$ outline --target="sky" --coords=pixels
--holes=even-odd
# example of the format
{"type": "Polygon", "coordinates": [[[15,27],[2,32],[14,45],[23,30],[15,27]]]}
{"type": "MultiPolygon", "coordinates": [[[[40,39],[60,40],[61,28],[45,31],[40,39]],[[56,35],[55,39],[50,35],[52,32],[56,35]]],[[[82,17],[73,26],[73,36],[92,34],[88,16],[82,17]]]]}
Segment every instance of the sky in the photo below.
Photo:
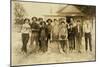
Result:
{"type": "MultiPolygon", "coordinates": [[[[62,5],[64,4],[57,4],[45,3],[41,3],[27,2],[18,2],[23,5],[23,9],[24,8],[26,12],[26,16],[28,17],[37,16],[42,16],[47,15],[56,14],[56,12],[67,5],[68,4],[64,5],[66,4],[62,5]]],[[[13,4],[13,6],[14,6],[14,5],[13,4]]]]}

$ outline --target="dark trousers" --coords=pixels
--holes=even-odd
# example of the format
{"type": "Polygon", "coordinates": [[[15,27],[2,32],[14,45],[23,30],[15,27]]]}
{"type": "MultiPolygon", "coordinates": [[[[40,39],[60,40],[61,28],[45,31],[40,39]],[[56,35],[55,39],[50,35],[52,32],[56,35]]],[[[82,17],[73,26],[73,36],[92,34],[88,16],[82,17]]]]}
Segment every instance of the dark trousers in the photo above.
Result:
{"type": "Polygon", "coordinates": [[[82,41],[81,33],[77,33],[76,38],[77,49],[80,53],[81,45],[81,39],[82,41]]]}
{"type": "Polygon", "coordinates": [[[22,51],[27,52],[27,45],[29,38],[29,34],[27,33],[22,33],[22,43],[23,43],[22,47],[22,51]]]}
{"type": "Polygon", "coordinates": [[[42,46],[40,38],[41,38],[39,35],[38,39],[39,49],[40,52],[42,50],[42,46]]]}
{"type": "Polygon", "coordinates": [[[48,42],[46,38],[48,37],[44,36],[45,37],[42,36],[40,37],[39,38],[39,50],[43,52],[46,52],[48,48],[48,42]]]}
{"type": "Polygon", "coordinates": [[[30,45],[33,45],[34,41],[35,43],[35,49],[33,51],[35,50],[36,53],[39,49],[39,36],[38,32],[32,32],[31,37],[30,45]]]}
{"type": "Polygon", "coordinates": [[[85,48],[87,52],[88,46],[88,41],[89,39],[89,43],[90,51],[92,51],[91,39],[91,33],[85,33],[85,48]]]}
{"type": "Polygon", "coordinates": [[[30,45],[33,45],[34,40],[36,43],[36,45],[38,45],[39,37],[38,32],[32,32],[31,36],[31,40],[30,45]]]}
{"type": "MultiPolygon", "coordinates": [[[[47,35],[47,45],[49,43],[48,41],[51,39],[51,34],[50,33],[47,35]]],[[[50,42],[51,42],[51,41],[50,42]]]]}
{"type": "Polygon", "coordinates": [[[75,36],[73,34],[69,34],[71,35],[68,35],[69,46],[69,50],[74,50],[75,48],[75,36]]]}
{"type": "Polygon", "coordinates": [[[48,47],[47,40],[40,40],[40,49],[42,52],[46,52],[48,49],[48,47]]]}
{"type": "Polygon", "coordinates": [[[73,39],[69,39],[69,50],[73,50],[74,48],[74,40],[73,39]]]}
{"type": "Polygon", "coordinates": [[[66,42],[65,37],[66,39],[66,35],[61,35],[61,39],[63,40],[60,41],[62,50],[65,52],[64,47],[65,49],[66,42]]]}
{"type": "Polygon", "coordinates": [[[60,41],[62,50],[65,52],[64,47],[65,49],[66,41],[67,40],[62,40],[60,41]]]}
{"type": "Polygon", "coordinates": [[[74,51],[75,49],[75,34],[73,37],[73,44],[74,42],[73,46],[74,51]]]}

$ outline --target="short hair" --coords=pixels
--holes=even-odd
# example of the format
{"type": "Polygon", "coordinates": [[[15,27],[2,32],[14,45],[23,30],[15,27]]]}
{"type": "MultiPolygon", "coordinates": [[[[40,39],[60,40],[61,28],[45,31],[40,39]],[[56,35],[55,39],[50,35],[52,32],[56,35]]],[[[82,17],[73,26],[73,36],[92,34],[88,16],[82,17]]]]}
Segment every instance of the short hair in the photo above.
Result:
{"type": "Polygon", "coordinates": [[[54,19],[54,21],[57,21],[57,19],[54,19]]]}
{"type": "Polygon", "coordinates": [[[66,24],[65,23],[64,21],[61,21],[61,25],[62,23],[66,24]]]}
{"type": "Polygon", "coordinates": [[[34,19],[36,19],[37,22],[37,17],[32,17],[32,21],[34,19]]]}
{"type": "Polygon", "coordinates": [[[51,19],[47,19],[47,21],[45,22],[51,21],[52,23],[52,20],[51,19]]]}
{"type": "Polygon", "coordinates": [[[59,21],[64,20],[66,19],[64,18],[59,18],[59,21]]]}
{"type": "Polygon", "coordinates": [[[77,20],[77,22],[80,22],[80,20],[77,20]]]}
{"type": "Polygon", "coordinates": [[[24,20],[24,24],[27,19],[30,23],[30,19],[26,18],[24,20]]]}
{"type": "Polygon", "coordinates": [[[39,25],[42,25],[44,23],[46,25],[45,21],[43,21],[39,23],[41,24],[39,25]]]}
{"type": "Polygon", "coordinates": [[[40,17],[39,19],[38,17],[38,21],[39,21],[44,19],[40,17]]]}

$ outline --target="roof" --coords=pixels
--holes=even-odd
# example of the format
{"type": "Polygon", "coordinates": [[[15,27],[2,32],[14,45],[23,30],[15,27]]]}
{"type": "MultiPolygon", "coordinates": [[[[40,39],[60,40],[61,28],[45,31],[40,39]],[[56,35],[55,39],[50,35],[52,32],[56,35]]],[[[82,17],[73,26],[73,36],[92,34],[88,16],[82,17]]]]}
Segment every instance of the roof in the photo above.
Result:
{"type": "Polygon", "coordinates": [[[75,6],[71,5],[67,5],[58,11],[57,12],[58,14],[66,16],[83,16],[83,13],[75,6]]]}

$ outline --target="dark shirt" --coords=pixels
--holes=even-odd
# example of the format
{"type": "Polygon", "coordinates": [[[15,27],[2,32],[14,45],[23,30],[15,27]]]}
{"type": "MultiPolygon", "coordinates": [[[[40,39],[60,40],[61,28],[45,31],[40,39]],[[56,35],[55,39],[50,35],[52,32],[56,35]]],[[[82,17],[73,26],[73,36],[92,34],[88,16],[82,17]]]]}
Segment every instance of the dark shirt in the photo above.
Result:
{"type": "Polygon", "coordinates": [[[50,24],[47,25],[48,33],[51,33],[52,25],[50,24]]]}
{"type": "Polygon", "coordinates": [[[37,23],[33,22],[31,23],[33,24],[30,24],[32,31],[33,32],[38,32],[39,30],[39,25],[37,23]]]}
{"type": "Polygon", "coordinates": [[[76,31],[75,29],[76,33],[76,36],[82,36],[83,34],[83,30],[82,25],[79,25],[79,30],[77,25],[76,27],[76,31]]]}
{"type": "Polygon", "coordinates": [[[47,33],[48,31],[46,26],[44,27],[40,27],[39,34],[39,39],[42,40],[46,40],[47,38],[47,33]]]}
{"type": "Polygon", "coordinates": [[[75,27],[71,27],[72,24],[69,24],[70,28],[68,28],[68,39],[73,39],[75,36],[76,32],[75,31],[75,27]]]}

